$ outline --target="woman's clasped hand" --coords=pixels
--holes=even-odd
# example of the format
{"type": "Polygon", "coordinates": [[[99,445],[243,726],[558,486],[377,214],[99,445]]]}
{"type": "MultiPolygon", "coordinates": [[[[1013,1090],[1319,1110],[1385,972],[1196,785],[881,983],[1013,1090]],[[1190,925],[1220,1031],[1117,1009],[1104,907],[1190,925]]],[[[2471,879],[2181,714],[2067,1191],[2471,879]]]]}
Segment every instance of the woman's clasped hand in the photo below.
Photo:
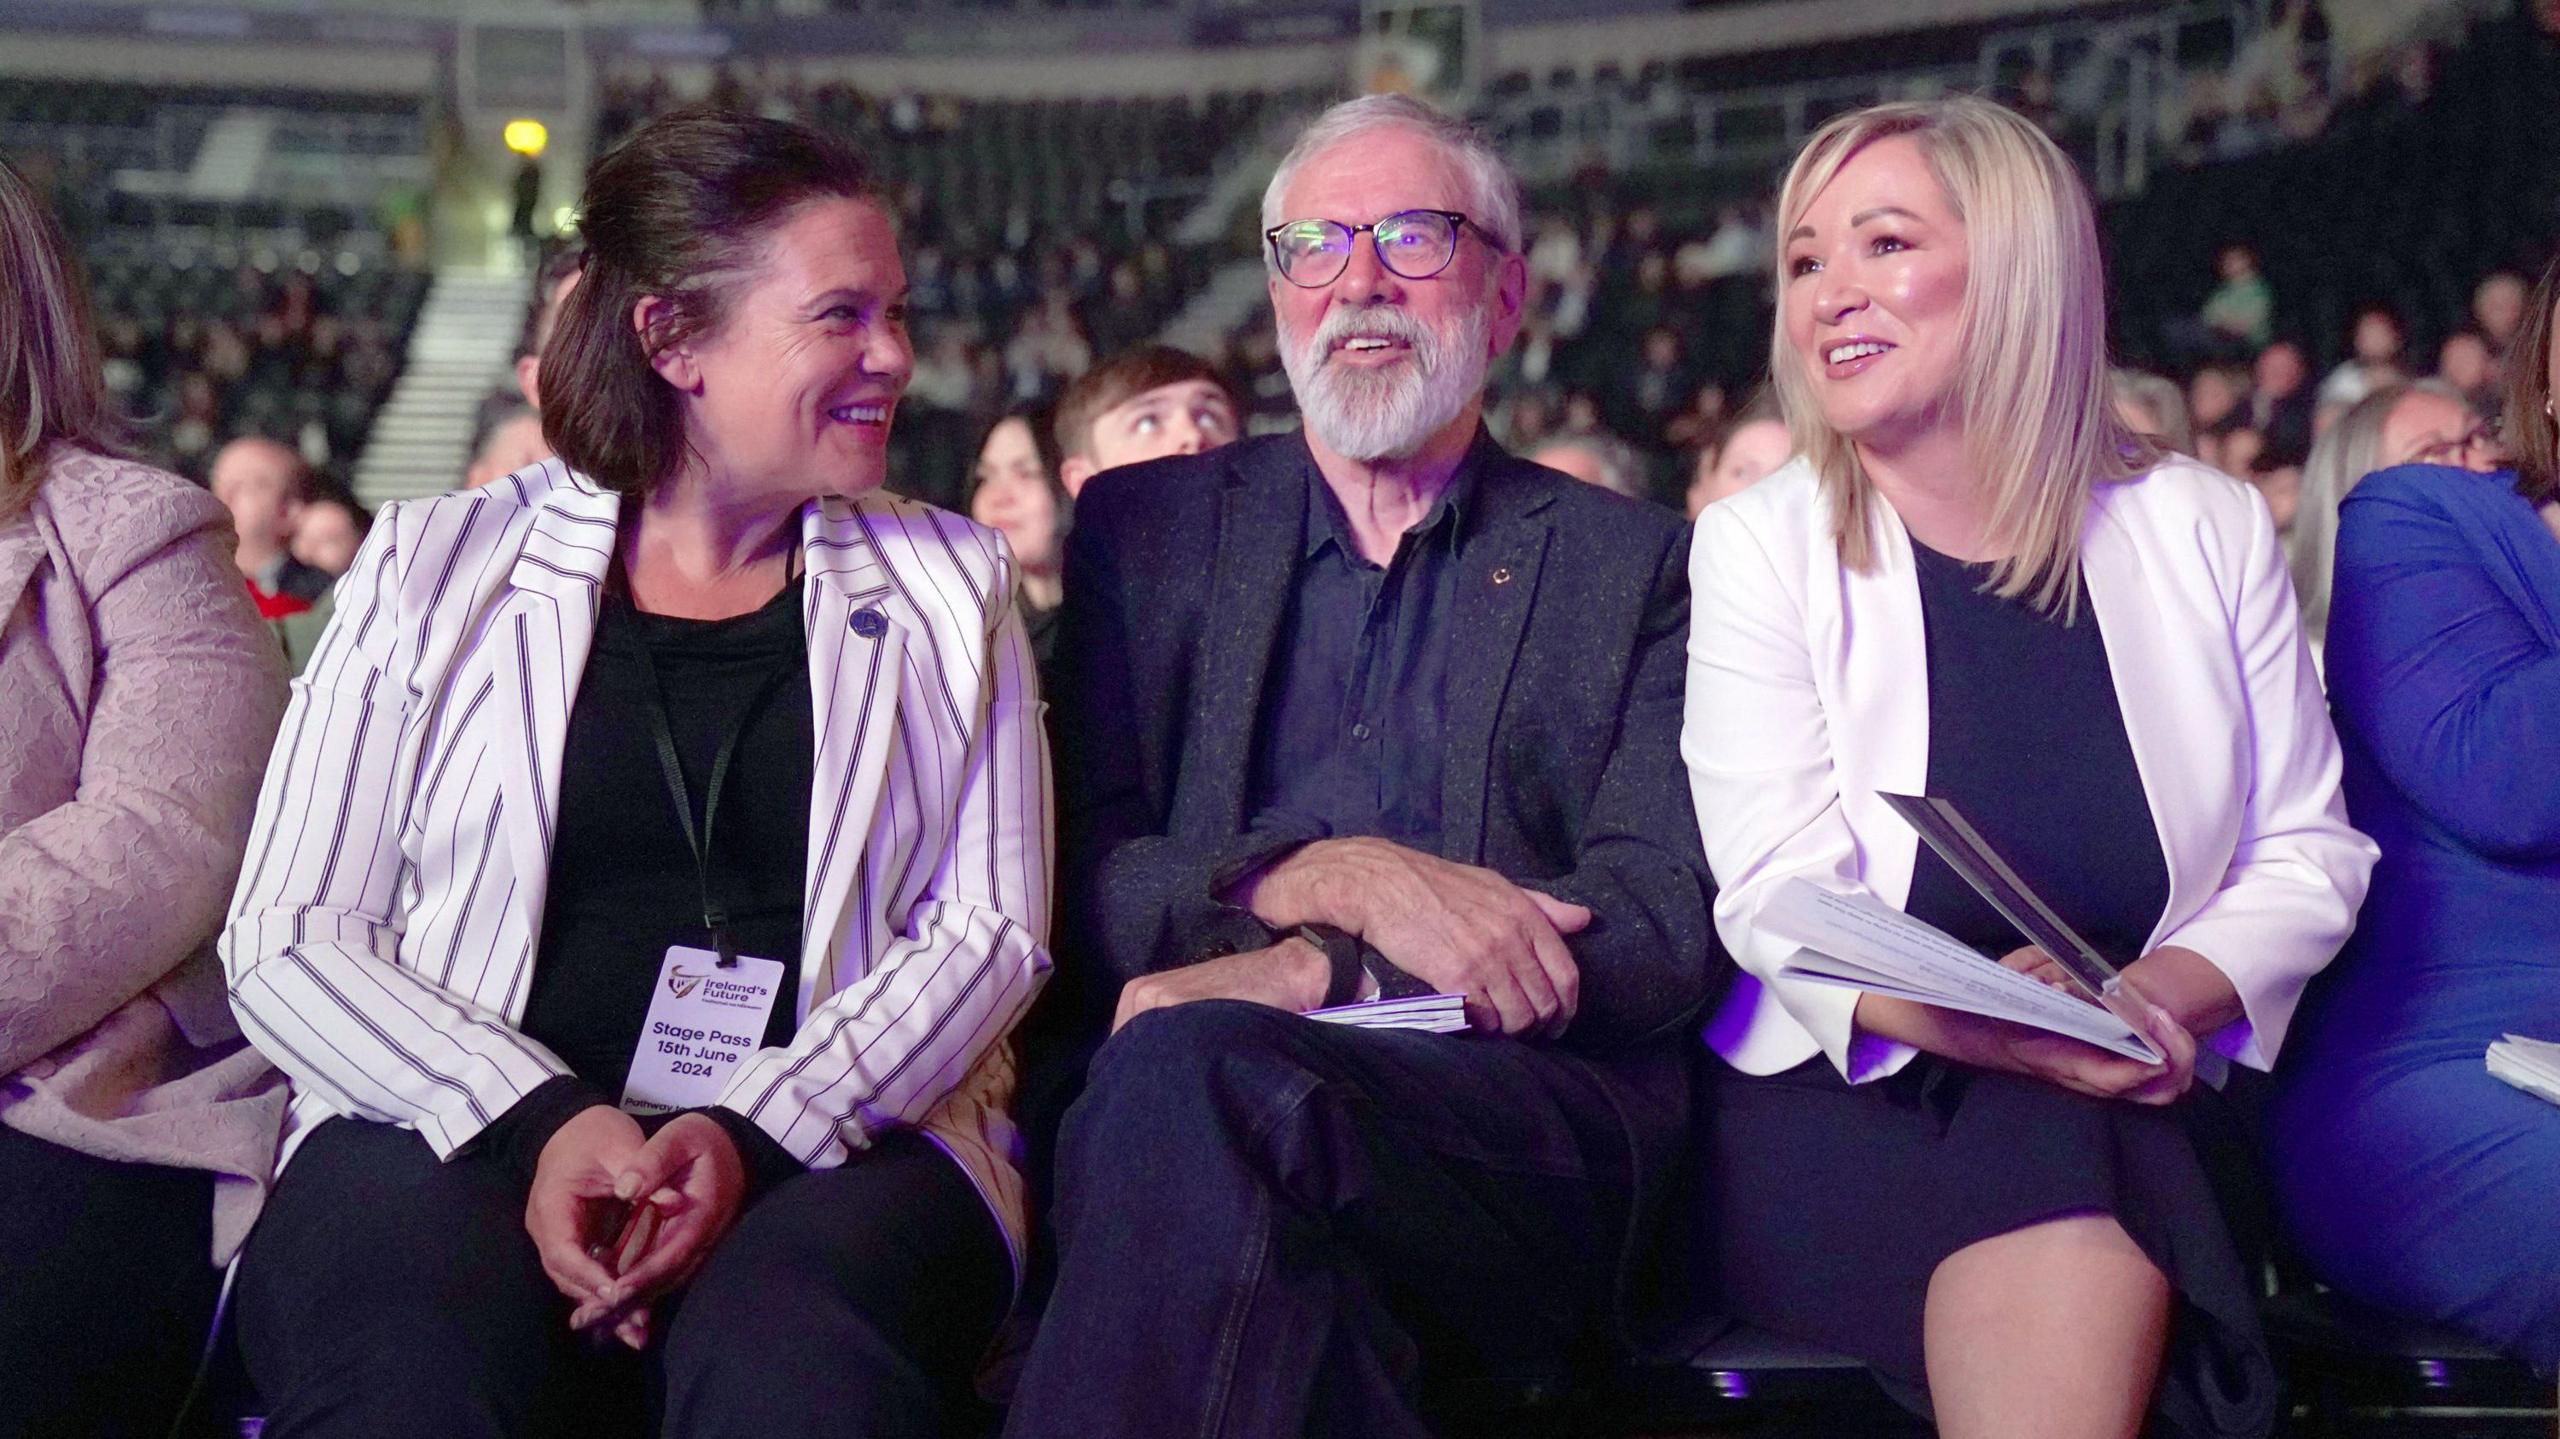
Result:
{"type": "Polygon", "coordinates": [[[738,1219],[747,1189],[745,1166],[735,1146],[716,1122],[699,1114],[680,1114],[649,1137],[634,1118],[610,1106],[596,1104],[565,1124],[542,1149],[527,1205],[526,1224],[548,1276],[575,1308],[568,1322],[577,1330],[610,1337],[637,1351],[647,1345],[653,1303],[683,1288],[738,1219]]]}

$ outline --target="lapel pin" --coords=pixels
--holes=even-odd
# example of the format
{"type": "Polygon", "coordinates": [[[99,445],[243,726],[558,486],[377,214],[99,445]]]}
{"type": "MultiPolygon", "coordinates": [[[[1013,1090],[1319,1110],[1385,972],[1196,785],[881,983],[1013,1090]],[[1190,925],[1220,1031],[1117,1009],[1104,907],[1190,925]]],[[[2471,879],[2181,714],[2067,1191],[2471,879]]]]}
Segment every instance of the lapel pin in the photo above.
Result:
{"type": "Polygon", "coordinates": [[[851,615],[850,626],[854,633],[868,639],[876,639],[886,632],[887,621],[878,609],[867,606],[856,611],[851,615]]]}
{"type": "Polygon", "coordinates": [[[1491,577],[1493,583],[1498,586],[1508,584],[1512,578],[1512,571],[1507,567],[1498,567],[1493,570],[1491,577]]]}

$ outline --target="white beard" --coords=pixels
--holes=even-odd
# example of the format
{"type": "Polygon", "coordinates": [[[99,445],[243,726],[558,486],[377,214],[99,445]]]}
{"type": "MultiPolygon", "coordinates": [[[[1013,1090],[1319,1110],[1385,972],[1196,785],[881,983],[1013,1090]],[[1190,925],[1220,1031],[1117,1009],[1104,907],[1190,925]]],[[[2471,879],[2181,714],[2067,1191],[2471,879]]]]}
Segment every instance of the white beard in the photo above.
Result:
{"type": "Polygon", "coordinates": [[[1490,306],[1472,308],[1457,321],[1454,335],[1436,332],[1396,305],[1331,309],[1313,337],[1301,340],[1283,319],[1278,323],[1282,361],[1309,432],[1335,454],[1362,463],[1409,458],[1454,420],[1482,393],[1490,363],[1487,345],[1491,322],[1490,306]],[[1401,339],[1411,346],[1407,362],[1375,370],[1330,364],[1336,345],[1350,335],[1401,339]]]}

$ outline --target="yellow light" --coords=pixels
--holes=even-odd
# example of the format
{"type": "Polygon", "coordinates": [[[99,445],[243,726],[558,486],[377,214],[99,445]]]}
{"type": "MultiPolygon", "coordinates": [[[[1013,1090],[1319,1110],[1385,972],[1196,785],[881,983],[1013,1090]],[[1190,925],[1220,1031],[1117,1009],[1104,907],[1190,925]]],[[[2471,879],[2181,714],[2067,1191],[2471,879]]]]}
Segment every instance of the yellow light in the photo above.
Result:
{"type": "Polygon", "coordinates": [[[528,157],[539,157],[547,147],[548,139],[547,127],[537,120],[525,118],[507,121],[503,131],[503,141],[510,151],[528,157]]]}

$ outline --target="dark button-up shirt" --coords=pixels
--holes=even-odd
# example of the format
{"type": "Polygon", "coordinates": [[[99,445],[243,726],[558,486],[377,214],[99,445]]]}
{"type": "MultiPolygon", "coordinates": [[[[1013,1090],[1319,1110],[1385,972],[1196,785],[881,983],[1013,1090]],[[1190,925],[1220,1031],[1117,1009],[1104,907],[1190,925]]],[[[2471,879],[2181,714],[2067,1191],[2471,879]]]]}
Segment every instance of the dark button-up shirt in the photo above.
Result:
{"type": "Polygon", "coordinates": [[[1254,829],[1382,837],[1424,853],[1440,851],[1447,681],[1466,514],[1478,457],[1472,452],[1420,523],[1406,533],[1383,569],[1360,556],[1343,508],[1312,463],[1306,465],[1306,538],[1258,713],[1246,812],[1254,829]]]}

